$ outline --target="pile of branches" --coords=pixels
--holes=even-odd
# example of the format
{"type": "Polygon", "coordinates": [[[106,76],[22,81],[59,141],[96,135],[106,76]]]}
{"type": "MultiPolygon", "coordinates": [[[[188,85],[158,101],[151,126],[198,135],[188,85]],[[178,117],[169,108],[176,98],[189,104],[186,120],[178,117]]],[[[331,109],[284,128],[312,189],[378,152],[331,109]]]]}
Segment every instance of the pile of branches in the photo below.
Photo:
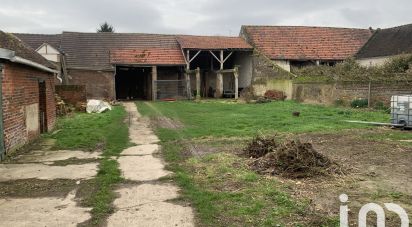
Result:
{"type": "Polygon", "coordinates": [[[316,151],[313,147],[311,143],[303,143],[297,139],[287,140],[281,143],[277,143],[275,138],[265,138],[261,136],[258,136],[251,141],[243,151],[244,155],[248,156],[252,160],[249,164],[250,168],[261,174],[277,175],[289,178],[301,178],[317,176],[332,173],[337,173],[338,168],[337,164],[331,161],[330,159],[316,151]]]}

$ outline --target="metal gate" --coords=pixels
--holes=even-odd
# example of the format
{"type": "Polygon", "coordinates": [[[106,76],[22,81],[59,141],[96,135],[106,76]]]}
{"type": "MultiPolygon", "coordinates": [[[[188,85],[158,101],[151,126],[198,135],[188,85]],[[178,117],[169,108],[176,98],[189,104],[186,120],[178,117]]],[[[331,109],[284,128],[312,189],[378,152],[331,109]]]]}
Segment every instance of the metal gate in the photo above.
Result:
{"type": "Polygon", "coordinates": [[[155,82],[157,89],[157,100],[173,99],[178,100],[188,99],[188,96],[186,86],[186,80],[157,80],[153,82],[155,82]]]}

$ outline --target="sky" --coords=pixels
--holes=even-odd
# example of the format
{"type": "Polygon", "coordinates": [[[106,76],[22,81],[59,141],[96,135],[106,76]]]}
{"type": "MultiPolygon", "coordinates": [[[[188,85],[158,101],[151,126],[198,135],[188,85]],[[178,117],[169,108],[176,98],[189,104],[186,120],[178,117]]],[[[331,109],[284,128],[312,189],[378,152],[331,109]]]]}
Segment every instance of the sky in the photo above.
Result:
{"type": "Polygon", "coordinates": [[[32,33],[43,33],[50,34],[64,31],[95,32],[98,26],[105,21],[114,26],[116,32],[124,32],[208,35],[238,35],[241,25],[295,25],[341,27],[366,28],[385,28],[412,23],[412,0],[342,0],[338,1],[326,0],[191,0],[119,0],[113,1],[101,0],[0,0],[0,30],[9,32],[32,33]]]}

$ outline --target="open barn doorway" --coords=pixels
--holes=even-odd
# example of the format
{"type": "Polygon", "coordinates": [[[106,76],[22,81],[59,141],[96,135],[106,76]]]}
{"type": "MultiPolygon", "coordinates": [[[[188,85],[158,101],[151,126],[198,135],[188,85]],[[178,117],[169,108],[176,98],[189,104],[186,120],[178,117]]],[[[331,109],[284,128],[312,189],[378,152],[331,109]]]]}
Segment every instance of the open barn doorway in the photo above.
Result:
{"type": "Polygon", "coordinates": [[[151,73],[151,67],[133,67],[117,66],[116,69],[115,83],[116,91],[116,100],[147,100],[151,99],[152,94],[151,73]]]}

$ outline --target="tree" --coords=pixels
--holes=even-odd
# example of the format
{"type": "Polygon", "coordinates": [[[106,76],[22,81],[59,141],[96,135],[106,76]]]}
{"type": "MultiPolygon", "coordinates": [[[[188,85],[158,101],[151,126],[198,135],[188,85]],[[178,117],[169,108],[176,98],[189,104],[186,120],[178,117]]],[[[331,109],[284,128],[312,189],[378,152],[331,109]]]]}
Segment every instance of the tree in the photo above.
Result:
{"type": "Polygon", "coordinates": [[[104,23],[100,25],[100,26],[97,30],[97,32],[107,32],[114,33],[115,31],[112,25],[111,25],[106,22],[104,22],[104,23]]]}

